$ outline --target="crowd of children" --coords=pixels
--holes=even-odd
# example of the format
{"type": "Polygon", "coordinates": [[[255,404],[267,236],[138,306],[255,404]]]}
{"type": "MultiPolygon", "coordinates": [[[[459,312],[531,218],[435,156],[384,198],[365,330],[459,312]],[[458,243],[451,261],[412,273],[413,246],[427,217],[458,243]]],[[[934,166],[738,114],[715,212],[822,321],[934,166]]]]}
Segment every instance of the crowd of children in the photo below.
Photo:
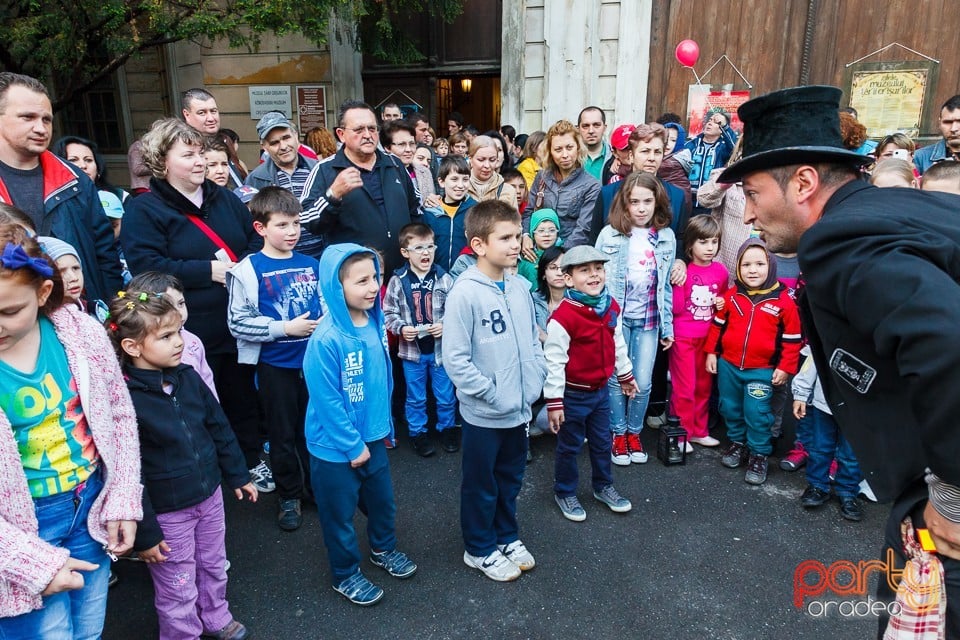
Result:
{"type": "MultiPolygon", "coordinates": [[[[577,456],[586,443],[590,453],[592,496],[615,513],[629,512],[633,504],[615,488],[612,466],[647,462],[641,440],[658,352],[667,352],[671,384],[670,413],[687,432],[687,451],[721,444],[709,429],[713,398],[730,442],[719,458],[725,468],[747,466],[746,483],[764,483],[777,429],[776,390],[786,390],[793,375],[793,413],[805,429],[799,437],[809,456],[802,507],[815,508],[838,495],[843,518],[859,520],[860,469],[822,399],[811,359],[800,370],[801,326],[793,298],[797,274],[778,275],[778,262],[789,268],[791,256],[774,257],[757,237],[738,248],[735,274],[716,261],[722,239],[720,226],[709,216],[695,216],[684,229],[682,251],[678,251],[668,196],[660,179],[641,171],[624,175],[595,245],[563,246],[561,219],[552,208],[530,211],[531,253],[523,253],[519,208],[496,197],[478,203],[469,196],[470,168],[462,157],[450,155],[439,164],[440,203],[400,231],[397,241],[405,263],[392,274],[381,274],[382,257],[357,244],[327,246],[319,262],[294,250],[300,237],[300,202],[284,188],[267,187],[252,196],[248,207],[264,248],[238,261],[227,273],[228,321],[242,363],[255,365],[279,499],[278,526],[288,532],[301,527],[304,500],[316,502],[335,591],[364,607],[378,602],[385,592],[365,575],[353,518],[359,508],[366,517],[370,564],[401,580],[415,575],[417,564],[398,547],[387,443],[395,442],[389,333],[396,337],[405,386],[405,419],[412,448],[423,458],[434,454],[429,404],[443,451],[461,453],[460,519],[465,564],[495,581],[512,581],[537,563],[520,536],[517,509],[532,433],[556,433],[553,494],[562,516],[578,523],[588,516],[577,495],[577,456]],[[688,261],[682,284],[670,284],[678,252],[688,261]]],[[[46,500],[45,485],[67,483],[83,499],[108,496],[95,504],[108,528],[77,532],[114,555],[133,549],[151,570],[162,638],[247,637],[228,606],[222,487],[241,499],[258,500],[245,460],[218,400],[201,341],[182,328],[187,316],[182,284],[173,276],[151,271],[137,276],[112,299],[100,317],[118,358],[97,373],[97,393],[111,396],[101,409],[84,403],[84,389],[65,400],[67,410],[41,420],[86,417],[83,428],[60,434],[70,465],[23,458],[24,474],[34,500],[46,500]],[[118,433],[131,435],[139,425],[140,454],[118,449],[118,433]]],[[[82,302],[83,280],[77,251],[58,239],[40,238],[44,256],[18,216],[4,214],[0,300],[7,344],[0,343],[0,377],[29,386],[38,362],[66,389],[80,373],[79,359],[100,362],[99,335],[80,346],[64,327],[77,326],[79,335],[97,334],[82,302]]],[[[90,597],[105,598],[107,554],[77,554],[60,569],[54,561],[31,568],[30,585],[0,602],[5,610],[29,611],[43,592],[47,611],[78,570],[87,572],[90,597]]],[[[0,407],[23,451],[37,422],[17,411],[11,394],[0,394],[0,407]]],[[[47,552],[51,545],[74,548],[35,531],[25,515],[17,544],[47,552]]]]}

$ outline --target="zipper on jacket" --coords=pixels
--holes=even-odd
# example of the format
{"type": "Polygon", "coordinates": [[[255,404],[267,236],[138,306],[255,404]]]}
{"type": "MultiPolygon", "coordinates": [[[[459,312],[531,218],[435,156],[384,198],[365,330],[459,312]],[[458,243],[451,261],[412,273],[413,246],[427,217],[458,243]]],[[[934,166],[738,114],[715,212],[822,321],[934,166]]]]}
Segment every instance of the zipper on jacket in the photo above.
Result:
{"type": "MultiPolygon", "coordinates": [[[[170,394],[171,403],[173,404],[184,433],[188,440],[194,459],[199,469],[200,466],[200,459],[190,430],[183,417],[182,407],[174,394],[170,394]]],[[[201,473],[201,488],[206,492],[208,488],[206,483],[201,473]]]]}
{"type": "Polygon", "coordinates": [[[741,370],[745,370],[745,360],[747,352],[747,343],[749,339],[756,306],[748,299],[751,305],[750,316],[744,338],[742,350],[741,360],[739,368],[741,370]]]}

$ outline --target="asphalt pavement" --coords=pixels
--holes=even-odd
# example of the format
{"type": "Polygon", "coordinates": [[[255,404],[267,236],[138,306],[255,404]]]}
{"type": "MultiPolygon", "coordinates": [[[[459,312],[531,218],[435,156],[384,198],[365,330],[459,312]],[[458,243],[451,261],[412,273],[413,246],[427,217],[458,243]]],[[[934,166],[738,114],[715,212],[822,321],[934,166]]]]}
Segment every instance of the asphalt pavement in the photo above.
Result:
{"type": "MultiPolygon", "coordinates": [[[[430,459],[418,458],[404,439],[390,455],[398,508],[397,527],[399,546],[419,564],[419,572],[409,580],[398,581],[364,561],[363,572],[386,590],[383,600],[371,609],[354,606],[332,590],[316,508],[309,504],[304,511],[304,526],[289,534],[276,527],[277,494],[263,495],[257,504],[237,503],[230,495],[227,508],[227,548],[230,561],[228,596],[233,614],[258,639],[456,639],[649,638],[660,639],[875,638],[877,623],[873,614],[861,614],[877,578],[871,577],[866,595],[839,596],[830,591],[803,599],[801,610],[794,605],[795,573],[799,563],[813,559],[826,569],[836,562],[877,559],[888,507],[866,503],[862,523],[841,520],[836,500],[811,513],[800,508],[798,498],[805,486],[803,472],[783,473],[772,458],[769,480],[758,488],[743,482],[743,471],[722,468],[718,451],[697,447],[684,466],[664,466],[655,457],[657,431],[646,429],[641,437],[651,458],[648,464],[614,468],[615,485],[635,506],[628,514],[614,514],[591,497],[587,452],[581,454],[580,498],[589,516],[582,524],[565,521],[552,499],[553,436],[533,440],[534,462],[528,466],[519,503],[521,537],[537,560],[537,567],[512,583],[494,583],[463,564],[459,519],[459,454],[438,453],[430,459]],[[834,602],[822,616],[823,601],[834,602]]],[[[109,640],[157,638],[152,586],[144,564],[121,560],[114,568],[121,581],[111,590],[104,639],[109,640]]],[[[802,579],[808,590],[822,582],[815,569],[802,579]]],[[[362,550],[367,551],[362,515],[357,518],[362,550]]]]}

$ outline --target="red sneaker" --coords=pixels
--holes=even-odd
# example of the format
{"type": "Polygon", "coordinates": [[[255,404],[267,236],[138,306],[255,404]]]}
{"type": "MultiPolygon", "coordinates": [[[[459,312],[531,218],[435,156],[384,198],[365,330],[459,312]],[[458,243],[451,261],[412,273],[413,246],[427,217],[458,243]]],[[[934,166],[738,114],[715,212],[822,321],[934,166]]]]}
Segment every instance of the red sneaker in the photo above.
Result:
{"type": "Polygon", "coordinates": [[[648,459],[648,455],[644,452],[642,444],[637,433],[628,433],[626,436],[629,453],[631,462],[641,464],[646,463],[648,459]]]}
{"type": "Polygon", "coordinates": [[[612,454],[612,462],[617,465],[622,466],[626,466],[630,464],[631,460],[630,452],[628,446],[627,439],[627,435],[613,435],[612,454]]]}
{"type": "Polygon", "coordinates": [[[779,464],[780,468],[785,471],[796,471],[805,465],[807,460],[808,454],[801,442],[796,441],[794,448],[787,453],[781,460],[779,464]]]}

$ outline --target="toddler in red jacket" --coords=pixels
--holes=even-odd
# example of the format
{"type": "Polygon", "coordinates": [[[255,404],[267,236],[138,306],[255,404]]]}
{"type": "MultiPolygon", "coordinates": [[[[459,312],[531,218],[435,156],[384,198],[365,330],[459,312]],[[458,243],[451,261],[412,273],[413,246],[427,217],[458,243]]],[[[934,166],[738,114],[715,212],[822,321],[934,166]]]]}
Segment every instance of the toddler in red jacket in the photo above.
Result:
{"type": "Polygon", "coordinates": [[[725,421],[731,443],[722,455],[721,463],[728,468],[738,468],[747,462],[746,483],[761,485],[767,478],[767,456],[772,452],[771,433],[774,417],[771,405],[773,386],[784,385],[790,375],[797,373],[801,340],[800,320],[796,305],[783,284],[777,281],[775,259],[760,238],[750,238],[738,249],[736,283],[723,295],[724,305],[716,314],[706,340],[707,370],[718,375],[719,409],[725,421]]]}

